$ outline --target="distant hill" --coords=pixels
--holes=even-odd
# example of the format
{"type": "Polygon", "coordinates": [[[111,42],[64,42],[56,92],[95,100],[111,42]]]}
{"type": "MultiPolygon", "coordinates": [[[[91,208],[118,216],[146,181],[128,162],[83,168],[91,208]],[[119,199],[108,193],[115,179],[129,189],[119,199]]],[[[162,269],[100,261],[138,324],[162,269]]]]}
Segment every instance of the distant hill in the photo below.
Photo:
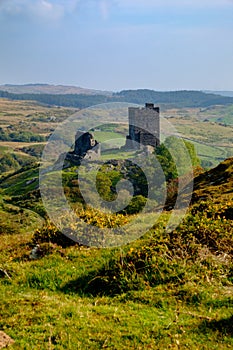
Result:
{"type": "Polygon", "coordinates": [[[82,94],[93,95],[100,94],[104,95],[106,94],[108,95],[112,93],[98,90],[82,88],[83,87],[71,86],[61,85],[39,84],[28,84],[18,85],[10,84],[6,84],[4,85],[0,85],[0,90],[15,94],[55,94],[53,95],[62,94],[82,94]]]}
{"type": "Polygon", "coordinates": [[[217,91],[205,90],[207,91],[203,91],[203,92],[215,94],[223,96],[232,97],[233,97],[233,91],[217,91]]]}
{"type": "MultiPolygon", "coordinates": [[[[147,102],[151,102],[161,106],[180,108],[191,108],[195,107],[204,108],[216,105],[228,105],[233,104],[233,97],[219,95],[211,93],[207,93],[200,91],[190,91],[186,90],[180,91],[167,91],[163,92],[146,89],[130,90],[125,90],[115,93],[100,92],[93,90],[85,90],[80,93],[68,93],[68,89],[66,93],[48,93],[49,86],[45,85],[32,84],[27,86],[28,93],[14,93],[2,90],[0,85],[0,97],[15,100],[34,100],[43,104],[79,108],[86,108],[98,104],[112,102],[125,102],[139,104],[143,105],[147,102]],[[37,92],[40,88],[42,93],[34,93],[36,85],[37,92]],[[95,91],[95,93],[87,93],[87,91],[95,91]],[[47,92],[42,92],[46,88],[47,92]]],[[[63,92],[66,89],[65,86],[63,92]]]]}
{"type": "Polygon", "coordinates": [[[226,97],[218,95],[211,93],[207,93],[200,91],[185,90],[175,91],[165,91],[161,92],[152,90],[144,89],[137,90],[125,90],[114,94],[113,97],[134,103],[143,104],[148,101],[149,102],[153,102],[163,104],[180,108],[181,107],[207,107],[213,105],[224,105],[233,103],[233,97],[226,97]]]}

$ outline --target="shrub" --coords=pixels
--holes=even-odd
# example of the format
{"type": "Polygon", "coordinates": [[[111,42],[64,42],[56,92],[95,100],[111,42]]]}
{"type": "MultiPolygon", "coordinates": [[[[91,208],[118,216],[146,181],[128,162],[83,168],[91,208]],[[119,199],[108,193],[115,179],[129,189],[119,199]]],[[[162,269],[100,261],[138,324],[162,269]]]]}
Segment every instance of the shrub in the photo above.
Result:
{"type": "Polygon", "coordinates": [[[189,277],[194,275],[197,281],[205,280],[209,281],[214,278],[218,281],[223,283],[232,281],[233,230],[231,217],[233,201],[227,201],[220,203],[202,202],[192,208],[187,216],[184,220],[176,229],[171,232],[165,230],[166,224],[162,221],[158,223],[150,233],[150,237],[139,240],[130,247],[126,247],[126,251],[114,257],[96,273],[96,277],[92,278],[88,285],[87,289],[90,293],[95,294],[101,293],[112,294],[151,287],[161,284],[183,284],[189,281],[189,277]]]}
{"type": "Polygon", "coordinates": [[[32,244],[50,243],[54,243],[63,247],[71,246],[77,244],[72,240],[70,239],[62,233],[59,230],[52,222],[48,221],[46,221],[42,228],[38,230],[36,230],[33,236],[32,240],[32,244]]]}
{"type": "Polygon", "coordinates": [[[122,211],[128,214],[134,214],[138,213],[142,211],[147,202],[147,200],[144,196],[140,195],[136,195],[138,196],[135,196],[131,199],[130,204],[122,211]]]}
{"type": "MultiPolygon", "coordinates": [[[[91,234],[98,244],[98,238],[101,242],[102,237],[98,237],[94,228],[94,227],[103,228],[115,228],[120,227],[128,222],[128,218],[121,214],[112,214],[102,213],[96,209],[90,208],[80,209],[77,213],[77,219],[79,218],[82,220],[75,220],[67,214],[61,217],[61,222],[64,230],[68,235],[72,236],[74,232],[78,234],[81,242],[89,241],[92,239],[91,234]],[[87,230],[83,222],[89,225],[87,230]],[[93,230],[91,229],[93,226],[93,230]]],[[[35,244],[47,242],[55,243],[62,246],[67,246],[75,244],[75,242],[62,233],[50,220],[46,220],[45,224],[43,225],[42,229],[35,231],[32,242],[35,244]]],[[[74,236],[74,239],[77,239],[77,236],[74,236]]]]}

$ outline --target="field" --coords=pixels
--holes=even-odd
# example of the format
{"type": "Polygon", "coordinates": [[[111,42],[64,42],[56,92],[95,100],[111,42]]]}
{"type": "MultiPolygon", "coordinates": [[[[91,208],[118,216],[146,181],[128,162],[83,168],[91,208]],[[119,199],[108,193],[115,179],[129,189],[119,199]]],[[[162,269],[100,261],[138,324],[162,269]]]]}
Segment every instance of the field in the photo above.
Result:
{"type": "Polygon", "coordinates": [[[0,127],[4,130],[19,131],[23,132],[26,131],[30,131],[33,133],[45,136],[51,133],[51,131],[55,129],[57,125],[68,117],[76,112],[77,110],[70,108],[52,107],[38,104],[32,101],[12,101],[5,99],[0,99],[0,127]]]}
{"type": "Polygon", "coordinates": [[[216,166],[221,161],[233,155],[233,131],[232,126],[233,122],[232,107],[217,107],[208,108],[204,110],[199,108],[191,109],[181,109],[165,110],[163,113],[164,117],[168,119],[184,139],[188,140],[194,143],[198,155],[201,160],[204,167],[209,167],[216,166]]]}
{"type": "MultiPolygon", "coordinates": [[[[168,120],[176,129],[176,132],[185,139],[189,140],[194,143],[198,155],[204,167],[209,168],[215,166],[224,159],[233,155],[232,113],[232,106],[217,106],[204,109],[200,108],[161,109],[161,116],[168,120]]],[[[0,124],[3,131],[8,130],[22,133],[29,132],[37,137],[40,136],[46,139],[62,121],[75,114],[78,111],[72,108],[52,107],[41,105],[32,101],[9,101],[5,99],[0,99],[0,124]]],[[[112,110],[113,116],[108,115],[108,110],[103,109],[101,112],[103,121],[110,122],[109,126],[105,125],[98,129],[94,130],[95,137],[100,142],[104,142],[103,148],[121,147],[124,143],[124,139],[128,133],[127,126],[119,123],[122,119],[121,114],[125,112],[120,109],[118,110],[112,110]],[[117,124],[112,124],[113,118],[117,124]]],[[[26,142],[26,139],[22,141],[10,140],[4,140],[0,141],[0,146],[8,147],[10,153],[14,152],[23,157],[22,151],[25,155],[25,147],[35,146],[35,142],[26,142]]],[[[85,124],[91,124],[94,120],[91,115],[92,109],[87,113],[79,114],[76,122],[77,126],[85,124]]],[[[36,141],[36,148],[39,144],[44,145],[46,141],[40,142],[36,141]]],[[[94,110],[94,114],[97,114],[98,110],[94,110]]],[[[162,138],[167,135],[162,134],[162,138]]]]}

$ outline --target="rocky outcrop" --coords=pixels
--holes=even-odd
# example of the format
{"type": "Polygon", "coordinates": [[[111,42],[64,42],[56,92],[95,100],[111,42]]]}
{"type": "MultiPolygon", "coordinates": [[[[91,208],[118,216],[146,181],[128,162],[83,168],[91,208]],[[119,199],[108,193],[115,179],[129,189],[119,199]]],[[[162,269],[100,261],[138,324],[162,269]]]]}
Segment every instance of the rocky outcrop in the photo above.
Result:
{"type": "Polygon", "coordinates": [[[75,142],[74,151],[66,153],[67,154],[61,154],[58,160],[53,168],[54,170],[68,167],[71,165],[80,165],[83,159],[92,160],[94,161],[99,159],[100,157],[100,145],[94,138],[93,134],[92,134],[88,132],[84,132],[78,131],[76,134],[75,138],[75,142]]]}
{"type": "Polygon", "coordinates": [[[76,134],[75,139],[75,143],[74,154],[83,158],[85,157],[88,151],[95,149],[97,152],[95,153],[98,153],[98,143],[94,138],[94,137],[91,133],[87,132],[84,133],[80,131],[79,130],[76,134]]]}

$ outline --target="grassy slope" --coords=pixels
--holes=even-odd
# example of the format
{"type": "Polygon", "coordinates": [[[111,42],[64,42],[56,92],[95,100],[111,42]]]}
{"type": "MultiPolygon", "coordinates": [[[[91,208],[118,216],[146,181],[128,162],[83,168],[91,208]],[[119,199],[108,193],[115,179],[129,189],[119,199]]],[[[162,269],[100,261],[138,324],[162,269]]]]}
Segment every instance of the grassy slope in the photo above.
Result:
{"type": "Polygon", "coordinates": [[[213,280],[209,282],[203,279],[203,283],[194,278],[185,285],[178,286],[164,285],[140,291],[130,291],[114,297],[102,296],[93,297],[83,294],[81,290],[74,292],[66,288],[67,282],[75,280],[93,269],[98,269],[108,258],[111,252],[107,251],[71,248],[65,250],[54,248],[51,255],[35,262],[28,260],[29,249],[28,244],[30,235],[18,235],[16,240],[14,236],[3,236],[1,242],[1,265],[11,275],[11,279],[6,278],[2,279],[0,288],[2,297],[0,327],[16,341],[12,349],[157,349],[226,349],[232,347],[232,309],[232,287],[224,286],[213,280]]]}
{"type": "Polygon", "coordinates": [[[39,172],[39,171],[38,167],[34,168],[31,168],[22,172],[17,173],[17,171],[10,176],[4,180],[2,180],[2,182],[0,186],[2,189],[4,195],[8,195],[10,196],[15,195],[19,195],[24,194],[37,188],[38,188],[39,182],[38,178],[39,172]]]}
{"type": "MultiPolygon", "coordinates": [[[[117,256],[129,256],[133,251],[140,252],[143,247],[149,245],[150,238],[146,237],[120,249],[96,249],[80,248],[76,246],[65,248],[49,244],[45,247],[47,254],[41,259],[34,261],[29,259],[32,234],[28,228],[28,223],[24,222],[24,232],[6,234],[2,233],[0,243],[0,269],[6,270],[10,277],[4,276],[0,277],[0,292],[2,297],[0,307],[0,328],[16,340],[11,349],[163,349],[227,349],[233,346],[232,310],[233,302],[232,294],[233,290],[231,279],[225,275],[224,267],[229,270],[231,261],[221,262],[221,256],[211,255],[207,258],[199,256],[198,260],[191,263],[186,259],[169,262],[175,272],[183,271],[186,277],[152,285],[148,283],[138,288],[130,287],[123,292],[111,296],[108,292],[96,294],[90,287],[94,277],[97,285],[93,284],[98,290],[98,276],[104,266],[108,274],[112,271],[108,266],[108,261],[117,256]]],[[[233,162],[231,158],[204,176],[200,175],[195,182],[195,190],[196,200],[201,201],[204,194],[208,194],[209,199],[215,199],[219,202],[232,199],[233,162]]],[[[29,172],[17,175],[14,181],[23,183],[33,175],[29,172]]],[[[130,283],[126,276],[120,275],[118,283],[130,283]]],[[[158,236],[157,246],[164,244],[158,236]]],[[[16,187],[17,192],[21,193],[21,189],[16,187]]],[[[169,271],[164,276],[169,278],[169,271]]],[[[8,183],[13,180],[9,178],[8,183]]],[[[158,249],[156,254],[160,254],[158,249]]]]}
{"type": "Polygon", "coordinates": [[[219,164],[216,168],[212,169],[205,173],[201,174],[195,179],[194,186],[194,192],[193,197],[195,201],[202,199],[206,199],[210,198],[220,202],[222,200],[225,198],[228,199],[232,199],[233,195],[233,157],[227,159],[223,162],[219,164]]]}
{"type": "MultiPolygon", "coordinates": [[[[111,297],[108,292],[99,294],[87,287],[92,285],[90,281],[104,271],[111,276],[114,270],[108,269],[108,262],[118,256],[124,256],[132,248],[139,254],[143,246],[147,246],[149,237],[117,250],[78,248],[77,246],[66,248],[48,244],[45,256],[37,261],[30,260],[32,232],[41,225],[41,218],[32,211],[8,204],[3,202],[0,207],[2,233],[0,243],[0,269],[6,270],[10,278],[0,272],[0,292],[2,296],[0,306],[0,328],[15,339],[12,349],[173,349],[223,349],[232,348],[233,344],[232,314],[233,298],[232,278],[225,275],[232,265],[231,261],[221,261],[223,254],[200,257],[194,264],[182,259],[173,268],[178,277],[174,282],[160,283],[156,285],[144,284],[137,290],[133,286],[111,297]],[[179,280],[179,271],[185,272],[184,280],[179,280]]],[[[218,169],[196,179],[195,185],[194,200],[213,199],[220,203],[232,202],[232,160],[228,160],[218,169]]],[[[11,113],[9,104],[4,106],[9,111],[3,115],[3,124],[18,124],[23,118],[30,123],[35,120],[37,131],[54,126],[48,121],[49,117],[44,110],[37,114],[38,106],[30,105],[32,109],[31,116],[26,119],[29,107],[15,101],[15,110],[11,113]],[[24,109],[24,115],[17,114],[19,109],[24,109]]],[[[36,190],[38,181],[31,182],[37,175],[37,170],[28,170],[20,174],[16,174],[2,182],[2,196],[19,195],[36,190]]],[[[130,285],[131,281],[127,276],[120,276],[118,282],[130,285]]],[[[195,124],[196,131],[200,132],[200,125],[205,125],[204,135],[210,123],[195,124]]],[[[195,126],[186,124],[188,135],[193,135],[190,130],[195,126]]],[[[227,220],[226,229],[232,227],[232,220],[227,220]]],[[[216,157],[213,146],[211,157],[216,157]]],[[[188,110],[189,115],[198,112],[188,110]]],[[[10,151],[5,148],[1,148],[1,152],[10,151]]],[[[57,112],[62,119],[62,110],[57,112]]],[[[55,109],[50,114],[57,113],[55,109]]],[[[222,127],[223,131],[230,132],[222,127]]],[[[109,136],[103,133],[102,137],[109,136]]],[[[196,134],[197,138],[203,135],[196,134]]],[[[226,140],[231,136],[227,134],[226,140]]],[[[108,275],[102,277],[107,279],[108,275]]],[[[206,152],[208,156],[209,148],[206,152]]]]}

